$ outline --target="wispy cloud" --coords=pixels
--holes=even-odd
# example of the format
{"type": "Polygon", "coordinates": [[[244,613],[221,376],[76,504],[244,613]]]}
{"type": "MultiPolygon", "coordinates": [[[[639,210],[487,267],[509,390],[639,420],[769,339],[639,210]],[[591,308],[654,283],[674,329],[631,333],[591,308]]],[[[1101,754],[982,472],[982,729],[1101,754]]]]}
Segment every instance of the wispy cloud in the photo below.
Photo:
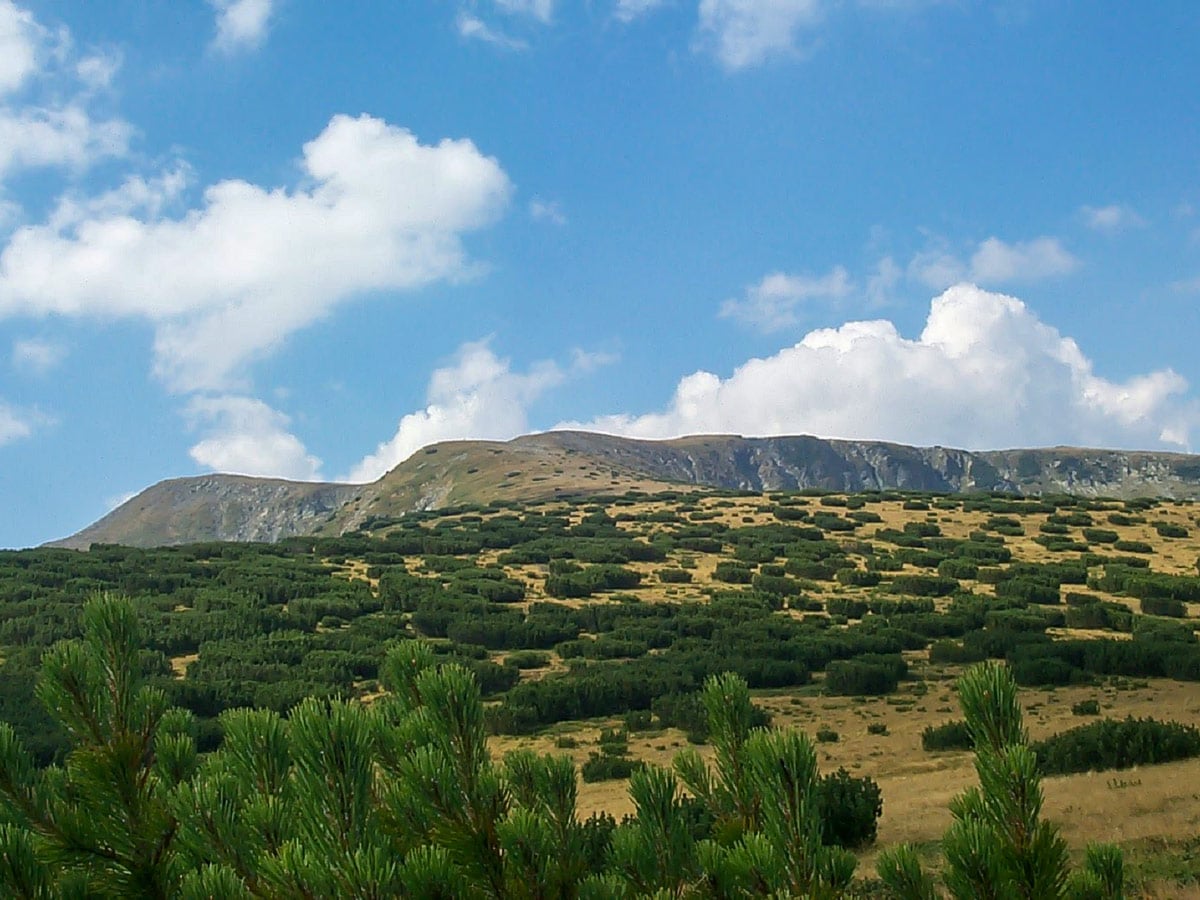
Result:
{"type": "Polygon", "coordinates": [[[623,22],[630,22],[664,5],[664,0],[617,0],[613,14],[616,19],[623,22]]]}
{"type": "Polygon", "coordinates": [[[950,250],[944,241],[935,241],[931,247],[915,255],[908,265],[908,276],[934,289],[942,289],[961,281],[968,281],[987,286],[997,286],[1014,283],[1026,283],[1069,274],[1080,268],[1081,262],[1067,250],[1058,238],[1044,236],[1032,240],[1009,243],[996,237],[989,237],[976,246],[969,259],[964,260],[950,250]]]}
{"type": "Polygon", "coordinates": [[[11,356],[12,367],[23,374],[38,376],[45,375],[59,365],[66,355],[66,348],[58,343],[39,338],[25,338],[14,341],[11,356]]]}
{"type": "Polygon", "coordinates": [[[799,307],[806,302],[836,300],[846,297],[854,287],[846,270],[839,265],[823,276],[795,275],[778,272],[772,273],[747,288],[742,297],[727,299],[722,303],[718,315],[723,318],[731,318],[766,333],[777,331],[795,325],[800,321],[799,307]]]}
{"type": "Polygon", "coordinates": [[[558,226],[566,226],[568,220],[559,202],[552,200],[545,200],[535,197],[529,203],[529,214],[534,221],[547,223],[558,226]]]}
{"type": "Polygon", "coordinates": [[[257,49],[264,41],[267,35],[274,10],[275,0],[207,0],[216,13],[216,32],[213,42],[214,49],[226,53],[257,49]]]}
{"type": "Polygon", "coordinates": [[[1134,210],[1129,206],[1121,204],[1111,204],[1106,206],[1096,207],[1084,205],[1080,210],[1080,215],[1086,227],[1093,230],[1111,234],[1131,228],[1143,227],[1145,223],[1144,219],[1134,210]]]}
{"type": "Polygon", "coordinates": [[[468,40],[477,40],[506,50],[519,51],[528,49],[528,44],[523,40],[511,36],[500,30],[490,26],[478,17],[465,11],[460,11],[456,21],[457,28],[460,36],[468,40]]]}

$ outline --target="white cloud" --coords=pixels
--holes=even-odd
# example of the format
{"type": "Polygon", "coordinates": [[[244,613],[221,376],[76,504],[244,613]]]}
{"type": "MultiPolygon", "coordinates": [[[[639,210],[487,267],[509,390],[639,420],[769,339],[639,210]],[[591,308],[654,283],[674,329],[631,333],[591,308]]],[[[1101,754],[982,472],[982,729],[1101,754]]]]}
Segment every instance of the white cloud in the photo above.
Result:
{"type": "Polygon", "coordinates": [[[213,45],[219,51],[228,53],[243,50],[253,50],[260,46],[266,36],[273,10],[274,0],[208,0],[216,14],[216,32],[213,45]]]}
{"type": "Polygon", "coordinates": [[[0,178],[18,168],[58,166],[81,169],[104,157],[122,156],[126,151],[131,133],[129,124],[119,119],[95,121],[86,109],[76,104],[58,108],[43,108],[33,107],[17,110],[0,108],[0,178]]]}
{"type": "Polygon", "coordinates": [[[792,275],[779,272],[769,274],[756,284],[749,286],[742,298],[725,300],[721,305],[719,317],[734,319],[768,333],[795,325],[799,321],[798,306],[808,301],[841,299],[848,295],[853,287],[850,277],[843,267],[837,266],[824,276],[792,275]]]}
{"type": "Polygon", "coordinates": [[[646,14],[663,5],[664,0],[617,0],[614,12],[615,18],[623,22],[629,22],[646,14]]]}
{"type": "Polygon", "coordinates": [[[797,55],[797,41],[801,30],[815,26],[822,17],[821,0],[701,0],[699,7],[700,44],[712,49],[720,63],[729,70],[736,70],[761,63],[773,57],[797,55]]]}
{"type": "Polygon", "coordinates": [[[73,53],[71,35],[65,28],[53,33],[35,21],[31,14],[8,0],[0,0],[0,98],[10,95],[7,102],[0,102],[0,186],[6,176],[22,168],[64,167],[79,171],[102,158],[125,155],[132,132],[128,123],[116,118],[96,118],[89,109],[91,95],[110,81],[119,66],[119,58],[100,53],[80,59],[73,53]],[[18,91],[22,91],[22,102],[14,102],[18,91]]]}
{"type": "Polygon", "coordinates": [[[850,439],[883,439],[914,444],[990,448],[1066,444],[1127,447],[1186,446],[1199,415],[1185,380],[1168,368],[1114,383],[1098,375],[1075,342],[1039,320],[1020,300],[961,283],[933,300],[925,328],[917,339],[904,338],[890,321],[862,321],[810,332],[798,343],[766,358],[748,360],[726,379],[702,370],[682,379],[665,410],[653,414],[604,416],[586,424],[563,424],[638,437],[661,438],[698,433],[739,433],[747,435],[807,434],[850,439]]]}
{"type": "Polygon", "coordinates": [[[0,447],[32,436],[39,427],[54,424],[54,419],[36,409],[21,408],[12,405],[0,397],[0,447]]]}
{"type": "Polygon", "coordinates": [[[94,53],[79,60],[75,66],[75,73],[84,86],[91,90],[103,90],[110,86],[123,61],[120,53],[116,51],[94,53]]]}
{"type": "Polygon", "coordinates": [[[214,471],[264,477],[276,477],[294,480],[319,480],[321,461],[307,452],[303,443],[287,429],[291,421],[287,416],[255,398],[232,395],[195,397],[187,404],[186,415],[192,427],[206,432],[207,436],[188,451],[195,462],[214,471]]]}
{"type": "Polygon", "coordinates": [[[461,10],[456,21],[459,35],[465,39],[482,41],[507,50],[525,50],[528,46],[525,41],[510,36],[499,30],[494,28],[472,14],[461,10]]]}
{"type": "Polygon", "coordinates": [[[56,367],[66,356],[66,348],[60,344],[38,338],[26,338],[14,341],[11,355],[12,367],[22,373],[39,376],[47,373],[56,367]]]}
{"type": "Polygon", "coordinates": [[[1120,204],[1113,204],[1101,207],[1083,206],[1079,211],[1085,225],[1090,229],[1112,234],[1128,228],[1140,227],[1146,224],[1138,213],[1128,206],[1120,204]]]}
{"type": "Polygon", "coordinates": [[[547,23],[552,19],[556,0],[495,0],[496,7],[507,14],[528,16],[534,18],[543,23],[547,23]]]}
{"type": "Polygon", "coordinates": [[[1055,237],[1041,237],[1025,242],[1008,243],[995,237],[990,237],[978,244],[968,261],[963,260],[949,250],[943,242],[935,242],[933,246],[915,255],[908,267],[909,276],[931,288],[942,289],[964,280],[988,286],[995,286],[1019,282],[1030,282],[1068,274],[1078,269],[1081,264],[1055,237]]]}
{"type": "Polygon", "coordinates": [[[1067,274],[1079,268],[1080,262],[1065,249],[1057,238],[1041,237],[1028,242],[1008,244],[992,236],[981,243],[971,259],[970,268],[970,280],[987,284],[999,284],[1017,281],[1025,282],[1067,274]]]}
{"type": "Polygon", "coordinates": [[[410,290],[441,280],[465,279],[479,271],[467,258],[461,237],[493,222],[506,207],[512,186],[500,165],[465,139],[423,145],[409,132],[368,116],[338,116],[303,150],[301,187],[270,189],[232,179],[206,188],[202,204],[177,218],[158,218],[145,209],[149,201],[171,196],[176,180],[172,176],[134,188],[130,182],[83,217],[62,214],[43,225],[18,228],[0,257],[0,316],[134,317],[154,323],[156,372],[176,391],[225,390],[237,383],[246,363],[271,351],[291,333],[322,318],[351,297],[373,290],[410,290]],[[140,216],[128,210],[138,202],[144,206],[140,216]]]}
{"type": "Polygon", "coordinates": [[[435,370],[429,382],[426,408],[405,415],[400,421],[395,435],[358,463],[342,480],[357,482],[374,481],[422,447],[439,441],[464,439],[507,440],[529,431],[528,409],[542,394],[576,375],[612,361],[608,356],[577,351],[568,369],[550,360],[537,362],[525,373],[513,372],[509,360],[496,357],[486,340],[461,345],[451,365],[435,370]]]}
{"type": "Polygon", "coordinates": [[[880,259],[874,272],[868,278],[866,289],[866,296],[869,303],[873,306],[884,306],[891,302],[893,292],[899,283],[904,272],[890,255],[880,259]]]}
{"type": "Polygon", "coordinates": [[[545,201],[535,197],[529,202],[529,214],[534,221],[544,222],[558,226],[566,226],[568,220],[558,201],[545,201]]]}
{"type": "Polygon", "coordinates": [[[41,39],[41,30],[30,13],[9,0],[0,0],[0,95],[18,90],[36,72],[38,47],[41,39]]]}

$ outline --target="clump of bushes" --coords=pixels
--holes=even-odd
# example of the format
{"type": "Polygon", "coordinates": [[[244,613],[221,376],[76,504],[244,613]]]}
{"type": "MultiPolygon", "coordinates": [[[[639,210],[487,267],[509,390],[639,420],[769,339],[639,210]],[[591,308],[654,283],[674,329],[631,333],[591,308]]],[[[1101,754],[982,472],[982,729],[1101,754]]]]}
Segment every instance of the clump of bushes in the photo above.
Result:
{"type": "Polygon", "coordinates": [[[974,749],[974,742],[967,724],[965,720],[952,720],[936,726],[927,726],[922,733],[922,747],[926,752],[956,750],[969,750],[974,749]]]}
{"type": "Polygon", "coordinates": [[[1124,720],[1105,719],[1074,728],[1033,744],[1042,774],[1053,775],[1127,768],[1139,765],[1157,764],[1200,756],[1200,729],[1175,722],[1163,722],[1151,718],[1135,719],[1131,717],[1124,720]]]}

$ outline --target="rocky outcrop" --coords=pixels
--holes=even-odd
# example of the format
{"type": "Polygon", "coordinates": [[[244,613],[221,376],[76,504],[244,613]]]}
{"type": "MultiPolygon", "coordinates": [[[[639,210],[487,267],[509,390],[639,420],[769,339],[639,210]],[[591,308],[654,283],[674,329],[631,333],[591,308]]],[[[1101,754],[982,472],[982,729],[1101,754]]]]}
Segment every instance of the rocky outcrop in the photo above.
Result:
{"type": "Polygon", "coordinates": [[[696,485],[754,491],[818,489],[841,491],[896,489],[947,492],[999,491],[1019,494],[1072,493],[1086,496],[1200,498],[1200,456],[1167,453],[1059,448],[975,452],[939,447],[920,448],[883,442],[828,440],[807,436],[752,438],[724,435],[691,436],[667,441],[636,440],[584,432],[552,432],[521,437],[509,442],[447,442],[422,449],[372,485],[313,484],[223,475],[176,479],[152,486],[88,528],[54,546],[85,548],[96,542],[149,546],[213,540],[270,541],[298,534],[336,534],[415,510],[500,500],[536,500],[696,485]]]}

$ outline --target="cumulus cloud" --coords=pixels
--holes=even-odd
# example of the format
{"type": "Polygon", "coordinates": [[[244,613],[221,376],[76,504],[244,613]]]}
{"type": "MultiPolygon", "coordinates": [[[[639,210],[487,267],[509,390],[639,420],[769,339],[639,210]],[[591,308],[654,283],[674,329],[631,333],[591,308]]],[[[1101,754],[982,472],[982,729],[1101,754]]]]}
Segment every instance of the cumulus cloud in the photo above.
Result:
{"type": "Polygon", "coordinates": [[[456,21],[457,28],[460,36],[469,40],[478,40],[506,50],[524,50],[529,47],[525,41],[511,36],[489,25],[476,16],[465,11],[460,11],[456,21]]]}
{"type": "Polygon", "coordinates": [[[439,441],[465,439],[506,440],[530,431],[528,412],[530,405],[549,390],[562,384],[569,378],[609,362],[610,358],[604,355],[577,351],[568,367],[549,360],[537,362],[525,372],[514,372],[509,360],[497,357],[487,340],[462,344],[450,365],[435,370],[428,386],[426,407],[403,416],[394,435],[357,464],[342,480],[357,482],[374,481],[422,447],[439,441]]]}
{"type": "Polygon", "coordinates": [[[0,318],[22,315],[145,319],[155,324],[155,371],[174,390],[227,392],[247,362],[272,350],[291,333],[321,318],[350,298],[372,290],[410,290],[441,280],[467,279],[478,271],[461,244],[464,235],[492,223],[506,207],[512,186],[497,161],[480,153],[470,140],[444,140],[434,145],[421,144],[410,132],[369,116],[337,116],[303,149],[301,184],[292,188],[267,188],[237,180],[222,181],[205,189],[201,204],[177,217],[158,217],[155,211],[175,195],[182,174],[126,185],[111,196],[58,213],[45,224],[18,228],[0,256],[0,318]]]}
{"type": "Polygon", "coordinates": [[[1085,225],[1090,229],[1111,234],[1130,228],[1142,227],[1145,223],[1138,213],[1128,206],[1121,204],[1112,204],[1100,207],[1085,206],[1081,207],[1080,214],[1085,225]]]}
{"type": "Polygon", "coordinates": [[[646,14],[662,5],[664,0],[617,0],[613,16],[621,22],[629,22],[646,14]]]}
{"type": "Polygon", "coordinates": [[[757,283],[747,288],[743,297],[724,300],[718,315],[724,318],[732,318],[766,333],[793,326],[799,321],[798,308],[805,302],[837,300],[845,297],[852,291],[853,285],[849,275],[843,267],[837,266],[824,276],[792,275],[779,272],[769,274],[757,283]]]}
{"type": "Polygon", "coordinates": [[[18,372],[38,376],[46,374],[57,366],[66,357],[66,348],[60,344],[40,338],[25,338],[14,341],[11,356],[12,365],[18,372]]]}
{"type": "Polygon", "coordinates": [[[1009,243],[993,236],[979,243],[968,260],[963,260],[940,243],[917,254],[909,264],[909,275],[929,287],[940,290],[964,280],[988,286],[998,286],[1011,283],[1030,282],[1068,274],[1079,268],[1081,262],[1067,250],[1058,238],[1044,236],[1025,242],[1009,243]]]}
{"type": "Polygon", "coordinates": [[[710,49],[725,68],[735,70],[759,64],[773,57],[796,55],[798,38],[801,30],[817,25],[822,15],[821,0],[701,0],[699,7],[699,44],[710,49]]]}
{"type": "Polygon", "coordinates": [[[213,41],[214,49],[227,53],[255,49],[261,45],[268,32],[275,0],[208,0],[216,15],[216,34],[213,41]]]}
{"type": "Polygon", "coordinates": [[[215,471],[264,477],[277,477],[295,480],[318,480],[322,461],[309,453],[300,439],[290,432],[288,417],[260,400],[250,397],[234,395],[192,397],[185,409],[191,428],[205,432],[206,436],[188,451],[195,463],[215,471]]]}
{"type": "Polygon", "coordinates": [[[568,220],[558,201],[549,201],[534,197],[529,204],[529,214],[534,221],[547,223],[559,226],[565,226],[568,220]]]}
{"type": "Polygon", "coordinates": [[[806,434],[849,439],[884,439],[922,445],[939,444],[977,449],[1062,444],[1129,447],[1187,446],[1198,414],[1184,378],[1166,368],[1118,382],[1102,378],[1075,342],[1044,323],[1018,299],[960,283],[933,300],[923,332],[915,339],[905,338],[886,320],[850,322],[838,328],[811,331],[798,343],[769,357],[748,360],[726,378],[701,370],[682,379],[664,410],[644,415],[614,415],[559,427],[582,427],[637,437],[662,438],[694,433],[806,434]]]}

